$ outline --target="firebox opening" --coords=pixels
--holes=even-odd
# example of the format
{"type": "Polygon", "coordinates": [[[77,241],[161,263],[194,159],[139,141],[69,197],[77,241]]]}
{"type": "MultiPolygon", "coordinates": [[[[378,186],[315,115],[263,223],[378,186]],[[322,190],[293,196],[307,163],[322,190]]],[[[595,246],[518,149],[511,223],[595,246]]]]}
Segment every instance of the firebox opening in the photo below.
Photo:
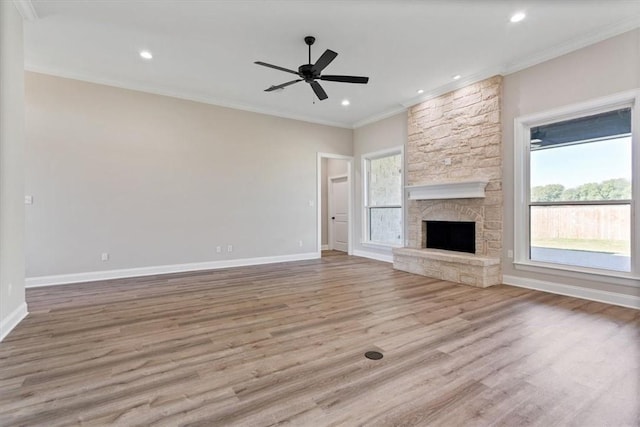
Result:
{"type": "Polygon", "coordinates": [[[426,239],[424,247],[428,248],[449,250],[470,253],[475,253],[475,222],[457,221],[423,221],[423,228],[426,239]]]}

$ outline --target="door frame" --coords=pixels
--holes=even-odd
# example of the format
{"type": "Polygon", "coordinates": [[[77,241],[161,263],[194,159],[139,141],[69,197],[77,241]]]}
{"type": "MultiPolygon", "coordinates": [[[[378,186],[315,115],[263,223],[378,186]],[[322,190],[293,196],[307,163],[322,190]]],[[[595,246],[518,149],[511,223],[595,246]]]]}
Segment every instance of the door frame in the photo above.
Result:
{"type": "MultiPolygon", "coordinates": [[[[333,201],[332,202],[333,190],[332,185],[333,181],[345,179],[346,177],[347,185],[348,190],[350,182],[348,174],[340,174],[342,175],[328,176],[327,179],[327,213],[329,218],[327,222],[328,226],[328,246],[329,250],[332,250],[334,241],[333,237],[334,231],[334,224],[331,218],[332,207],[333,201]]],[[[349,245],[351,239],[348,233],[347,237],[349,245]]],[[[350,225],[350,220],[351,219],[347,218],[348,226],[350,225]]],[[[349,197],[349,194],[346,196],[349,197]]]]}
{"type": "MultiPolygon", "coordinates": [[[[317,242],[317,256],[321,257],[322,239],[322,184],[322,158],[343,160],[347,161],[348,200],[348,255],[352,255],[353,249],[353,215],[354,203],[353,198],[355,193],[353,188],[354,182],[353,176],[354,170],[354,157],[330,153],[317,152],[317,178],[316,201],[317,211],[316,220],[317,242]]],[[[323,184],[328,186],[328,183],[323,184]]]]}

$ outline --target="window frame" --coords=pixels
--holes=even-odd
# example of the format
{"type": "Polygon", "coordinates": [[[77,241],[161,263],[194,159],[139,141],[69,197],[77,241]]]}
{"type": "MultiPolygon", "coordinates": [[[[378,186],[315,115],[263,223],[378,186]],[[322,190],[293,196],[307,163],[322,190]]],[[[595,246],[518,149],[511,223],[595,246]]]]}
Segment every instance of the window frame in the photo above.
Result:
{"type": "Polygon", "coordinates": [[[361,244],[364,246],[384,248],[404,247],[405,212],[404,207],[405,201],[404,192],[405,173],[404,150],[404,146],[398,146],[387,149],[366,153],[362,155],[362,165],[363,177],[362,181],[363,197],[362,203],[363,209],[362,228],[362,237],[361,244]],[[370,161],[390,156],[400,155],[401,172],[400,187],[401,196],[399,205],[383,205],[369,206],[369,200],[370,168],[370,161]],[[400,208],[401,222],[400,232],[401,230],[400,244],[391,244],[373,241],[370,238],[370,212],[371,208],[400,208]]]}
{"type": "MultiPolygon", "coordinates": [[[[639,124],[638,99],[640,99],[640,90],[633,90],[589,101],[539,113],[518,117],[514,121],[514,253],[513,264],[516,269],[540,273],[553,274],[576,278],[640,287],[637,281],[640,277],[640,218],[635,214],[639,211],[640,195],[640,151],[639,124]],[[632,174],[632,197],[629,203],[631,211],[631,272],[625,272],[559,264],[530,260],[530,206],[542,205],[553,205],[553,202],[530,202],[530,129],[534,127],[606,112],[621,108],[631,108],[632,174]]],[[[597,204],[624,204],[626,201],[598,201],[597,204]]],[[[561,202],[562,205],[572,204],[585,205],[592,202],[561,202]]]]}

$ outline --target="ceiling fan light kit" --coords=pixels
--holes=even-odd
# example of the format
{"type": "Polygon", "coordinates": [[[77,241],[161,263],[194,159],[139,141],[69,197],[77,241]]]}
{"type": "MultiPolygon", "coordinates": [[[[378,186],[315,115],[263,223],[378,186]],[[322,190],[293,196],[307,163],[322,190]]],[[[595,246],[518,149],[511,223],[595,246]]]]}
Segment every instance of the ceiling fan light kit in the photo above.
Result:
{"type": "Polygon", "coordinates": [[[351,83],[364,84],[368,83],[369,78],[360,76],[330,75],[322,75],[321,72],[336,58],[338,54],[331,50],[327,49],[313,65],[311,62],[311,47],[315,41],[315,37],[311,36],[306,36],[304,40],[308,47],[308,63],[299,66],[297,71],[267,63],[260,61],[256,61],[255,64],[297,75],[300,78],[277,85],[265,89],[266,93],[281,89],[293,84],[303,81],[310,84],[312,89],[320,101],[328,98],[327,94],[317,80],[321,80],[346,83],[351,83]]]}

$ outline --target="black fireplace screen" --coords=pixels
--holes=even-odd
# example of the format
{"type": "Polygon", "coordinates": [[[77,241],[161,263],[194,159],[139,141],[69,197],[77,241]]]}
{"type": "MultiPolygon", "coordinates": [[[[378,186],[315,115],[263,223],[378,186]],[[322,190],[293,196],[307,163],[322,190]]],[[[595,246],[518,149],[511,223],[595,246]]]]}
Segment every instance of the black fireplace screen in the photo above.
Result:
{"type": "Polygon", "coordinates": [[[441,249],[471,253],[475,253],[475,222],[449,221],[424,221],[425,225],[426,239],[426,248],[441,249]]]}

